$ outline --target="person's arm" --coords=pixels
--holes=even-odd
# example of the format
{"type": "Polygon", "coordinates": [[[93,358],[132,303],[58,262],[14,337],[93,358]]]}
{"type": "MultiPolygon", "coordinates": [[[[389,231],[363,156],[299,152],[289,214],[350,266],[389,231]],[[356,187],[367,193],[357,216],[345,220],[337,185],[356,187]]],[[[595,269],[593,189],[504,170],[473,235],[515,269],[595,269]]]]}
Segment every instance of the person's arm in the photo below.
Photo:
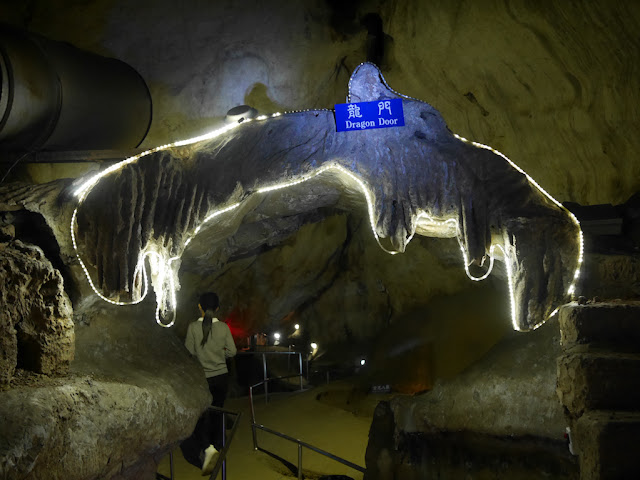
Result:
{"type": "Polygon", "coordinates": [[[228,325],[224,325],[226,326],[225,353],[225,357],[227,358],[232,357],[236,355],[237,351],[234,341],[229,328],[228,325]]]}
{"type": "Polygon", "coordinates": [[[195,355],[195,338],[193,332],[192,325],[189,325],[187,332],[187,334],[185,340],[185,346],[187,349],[191,354],[191,355],[195,355]]]}

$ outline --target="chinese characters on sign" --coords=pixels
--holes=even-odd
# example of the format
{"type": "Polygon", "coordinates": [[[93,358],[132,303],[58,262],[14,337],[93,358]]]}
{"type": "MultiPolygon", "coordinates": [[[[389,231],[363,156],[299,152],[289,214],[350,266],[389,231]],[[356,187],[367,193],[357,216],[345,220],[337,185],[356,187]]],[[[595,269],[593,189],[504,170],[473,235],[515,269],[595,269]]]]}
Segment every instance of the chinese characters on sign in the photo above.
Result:
{"type": "Polygon", "coordinates": [[[379,128],[384,128],[404,126],[404,119],[402,103],[402,99],[391,99],[370,102],[366,102],[343,104],[335,104],[335,111],[336,127],[338,132],[379,128]]]}

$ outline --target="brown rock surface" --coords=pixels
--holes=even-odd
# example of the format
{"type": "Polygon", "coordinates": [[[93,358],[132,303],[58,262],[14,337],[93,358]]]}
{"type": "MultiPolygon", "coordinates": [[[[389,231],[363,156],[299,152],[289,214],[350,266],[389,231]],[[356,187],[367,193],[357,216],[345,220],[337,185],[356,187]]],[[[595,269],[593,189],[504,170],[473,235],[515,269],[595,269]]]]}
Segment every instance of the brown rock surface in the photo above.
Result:
{"type": "Polygon", "coordinates": [[[16,240],[0,244],[0,284],[4,286],[0,290],[1,329],[2,355],[0,362],[0,384],[7,384],[17,366],[40,373],[49,374],[58,374],[66,372],[74,356],[74,326],[71,318],[73,313],[69,300],[64,290],[62,277],[45,256],[40,248],[16,240]]]}
{"type": "Polygon", "coordinates": [[[576,353],[561,356],[558,360],[558,370],[557,391],[563,405],[568,409],[571,416],[577,418],[586,411],[595,409],[608,410],[635,410],[640,404],[640,355],[624,354],[616,354],[576,353]]]}
{"type": "Polygon", "coordinates": [[[622,353],[640,353],[640,302],[634,301],[609,301],[579,305],[575,302],[564,306],[560,310],[559,317],[561,332],[561,343],[565,351],[599,351],[605,350],[622,353]]]}
{"type": "Polygon", "coordinates": [[[462,478],[466,476],[485,478],[578,478],[577,463],[562,440],[566,423],[561,406],[555,394],[555,360],[560,351],[558,321],[551,320],[534,332],[527,334],[515,334],[499,343],[481,360],[452,380],[440,382],[429,392],[415,397],[397,397],[378,408],[370,431],[370,447],[367,452],[367,480],[385,480],[395,478],[462,478]]]}
{"type": "Polygon", "coordinates": [[[76,356],[69,376],[50,379],[44,378],[20,379],[11,390],[0,393],[0,477],[8,479],[61,480],[103,478],[138,480],[155,478],[155,467],[160,458],[191,433],[201,412],[211,401],[202,368],[191,358],[179,339],[171,332],[144,321],[151,317],[142,305],[129,311],[113,307],[93,309],[85,306],[83,314],[76,314],[76,356]]]}
{"type": "Polygon", "coordinates": [[[607,480],[636,478],[639,472],[640,464],[637,447],[640,443],[640,413],[632,413],[605,411],[594,411],[583,415],[577,422],[574,432],[576,445],[579,445],[579,452],[581,460],[581,480],[607,480]]]}

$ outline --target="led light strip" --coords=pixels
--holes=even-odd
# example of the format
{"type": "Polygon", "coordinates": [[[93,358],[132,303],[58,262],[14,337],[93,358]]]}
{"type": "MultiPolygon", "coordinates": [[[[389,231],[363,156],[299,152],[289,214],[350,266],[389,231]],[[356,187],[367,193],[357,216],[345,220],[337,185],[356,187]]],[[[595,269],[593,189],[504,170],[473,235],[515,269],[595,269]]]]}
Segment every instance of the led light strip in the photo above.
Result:
{"type": "MultiPolygon", "coordinates": [[[[180,257],[173,257],[166,262],[161,254],[152,250],[144,251],[140,253],[138,262],[134,271],[134,280],[141,271],[143,277],[144,291],[139,299],[129,302],[116,301],[108,298],[100,292],[91,278],[87,267],[80,255],[75,232],[78,210],[92,189],[103,177],[119,170],[145,156],[162,150],[191,144],[215,138],[245,123],[250,122],[254,119],[244,119],[240,122],[230,124],[203,135],[153,148],[119,162],[91,177],[78,188],[74,193],[78,200],[78,204],[73,211],[70,230],[74,251],[91,288],[98,297],[111,304],[119,306],[134,305],[143,301],[148,293],[149,276],[145,263],[146,258],[154,258],[156,263],[152,265],[152,275],[160,279],[159,284],[163,285],[166,276],[168,278],[173,318],[168,324],[164,324],[160,318],[161,306],[163,302],[161,293],[156,293],[156,322],[163,327],[170,327],[175,323],[177,302],[174,276],[171,272],[171,264],[180,257]]],[[[256,193],[264,193],[292,186],[308,180],[326,171],[334,169],[346,174],[357,182],[365,195],[367,201],[371,227],[377,242],[382,249],[390,253],[398,253],[386,250],[381,244],[375,228],[373,219],[374,211],[371,195],[364,182],[350,172],[339,165],[328,165],[311,174],[302,177],[294,181],[261,188],[256,193]]],[[[222,214],[230,211],[240,206],[242,201],[210,213],[194,231],[193,235],[186,240],[184,247],[188,246],[201,229],[203,224],[222,214]]],[[[282,112],[258,116],[255,120],[260,121],[281,116],[282,112]]],[[[309,109],[288,112],[284,114],[289,114],[319,111],[334,111],[326,109],[309,109]]]]}
{"type": "MultiPolygon", "coordinates": [[[[145,265],[145,261],[147,257],[155,257],[157,261],[157,269],[163,264],[163,257],[159,253],[152,251],[145,251],[140,253],[138,262],[134,271],[133,278],[135,279],[139,273],[141,273],[144,286],[143,292],[139,299],[129,302],[123,302],[110,299],[102,294],[95,285],[84,262],[79,254],[76,238],[73,226],[75,224],[78,208],[73,211],[71,233],[72,243],[78,260],[90,286],[96,295],[104,301],[114,305],[120,306],[135,305],[140,303],[147,297],[149,284],[148,275],[145,265]]],[[[172,275],[169,275],[173,317],[169,324],[164,324],[160,318],[160,309],[161,301],[157,297],[156,322],[161,326],[166,327],[170,327],[175,323],[176,317],[176,308],[175,283],[172,275]]],[[[168,271],[170,272],[170,264],[179,257],[174,257],[169,260],[168,265],[163,275],[168,271]]]]}
{"type": "MultiPolygon", "coordinates": [[[[503,158],[514,168],[525,176],[530,183],[534,186],[545,196],[556,205],[569,215],[572,220],[578,228],[578,252],[577,267],[574,273],[573,280],[567,290],[567,294],[572,298],[575,293],[576,287],[584,257],[584,238],[579,221],[574,214],[552,196],[543,188],[529,175],[522,169],[505,155],[490,146],[476,142],[471,141],[459,135],[454,133],[454,137],[464,142],[479,148],[487,149],[503,158]]],[[[394,90],[387,82],[382,73],[379,71],[380,78],[385,87],[399,97],[412,100],[429,105],[428,103],[416,98],[402,94],[394,90]]],[[[349,84],[349,93],[346,101],[351,102],[351,85],[354,75],[352,75],[349,84]]],[[[354,70],[354,74],[364,65],[371,62],[363,62],[354,70]]],[[[556,309],[548,318],[556,314],[558,309],[556,309]]],[[[473,279],[468,272],[467,267],[465,267],[468,276],[473,279]]],[[[536,328],[546,321],[546,320],[532,328],[536,328]]],[[[463,248],[463,251],[466,258],[466,253],[463,248]]],[[[465,265],[468,263],[465,258],[465,265]]]]}
{"type": "MultiPolygon", "coordinates": [[[[494,264],[494,251],[496,247],[496,243],[491,245],[489,251],[490,264],[486,273],[480,277],[474,277],[470,272],[468,267],[472,264],[468,259],[468,253],[465,249],[462,240],[462,234],[458,220],[454,218],[450,218],[446,220],[437,220],[426,212],[420,212],[416,218],[416,228],[417,226],[417,222],[422,218],[426,218],[431,225],[440,226],[449,224],[455,227],[456,233],[456,237],[463,256],[463,262],[465,271],[469,279],[476,281],[481,281],[487,278],[492,272],[494,264]]],[[[408,243],[412,239],[415,234],[415,228],[414,231],[408,239],[408,243]]],[[[480,266],[484,265],[484,259],[483,262],[480,266]]]]}
{"type": "MultiPolygon", "coordinates": [[[[93,187],[104,177],[143,157],[155,152],[215,138],[253,120],[260,121],[282,116],[283,113],[278,112],[270,115],[261,115],[253,119],[245,119],[225,126],[203,135],[153,148],[119,162],[95,175],[88,180],[76,190],[75,195],[78,199],[78,204],[73,212],[70,230],[75,253],[91,287],[100,298],[109,303],[116,305],[130,305],[140,303],[148,294],[148,275],[144,261],[148,257],[155,257],[157,262],[157,272],[160,272],[160,265],[164,264],[162,255],[153,251],[142,252],[134,273],[134,278],[141,270],[144,283],[144,291],[140,299],[130,302],[120,302],[109,299],[100,293],[91,279],[88,270],[79,253],[74,230],[77,220],[77,211],[93,187]]],[[[392,255],[400,252],[385,248],[381,243],[375,227],[375,217],[373,197],[365,182],[350,171],[338,164],[331,164],[320,168],[310,174],[304,175],[295,180],[260,188],[255,193],[267,193],[302,183],[330,170],[335,170],[348,176],[358,184],[366,199],[371,229],[377,243],[382,250],[392,255]]],[[[463,261],[466,274],[473,281],[485,280],[493,270],[495,248],[501,248],[507,269],[513,328],[519,330],[515,321],[515,297],[512,274],[508,254],[500,244],[491,244],[489,251],[490,264],[487,272],[480,277],[474,277],[469,270],[468,254],[463,245],[459,223],[456,218],[438,222],[422,211],[415,219],[414,225],[423,215],[435,224],[455,224],[457,239],[463,255],[463,261]]],[[[506,156],[489,146],[470,141],[454,133],[455,138],[479,148],[487,149],[500,156],[521,173],[542,193],[555,204],[568,213],[579,229],[579,244],[578,267],[574,275],[574,280],[567,291],[570,296],[574,293],[583,258],[583,236],[579,222],[573,213],[568,210],[543,189],[538,183],[506,156]]],[[[175,283],[171,270],[171,263],[180,257],[171,257],[160,273],[155,273],[164,281],[164,276],[169,272],[168,276],[173,314],[171,323],[165,324],[160,320],[161,299],[156,293],[156,320],[159,325],[169,327],[174,324],[176,316],[176,306],[175,283]]],[[[186,248],[200,231],[203,224],[240,206],[242,201],[210,213],[186,241],[183,248],[186,248]]],[[[401,94],[392,89],[380,73],[381,80],[388,89],[400,97],[426,103],[418,99],[401,94]]],[[[308,109],[286,112],[284,114],[291,114],[317,111],[326,112],[334,112],[330,109],[308,109]]],[[[351,102],[351,85],[352,77],[349,83],[349,92],[347,100],[351,102]]],[[[415,234],[415,229],[407,240],[407,245],[415,234]]],[[[534,329],[543,324],[545,319],[534,327],[534,329]]],[[[556,308],[549,318],[558,313],[556,308]]]]}
{"type": "MultiPolygon", "coordinates": [[[[267,193],[298,185],[314,178],[326,172],[334,170],[349,177],[357,183],[361,190],[366,200],[370,223],[371,230],[379,246],[388,253],[395,254],[400,252],[387,250],[381,243],[379,236],[375,229],[375,216],[373,196],[369,188],[364,181],[342,166],[335,163],[331,163],[319,168],[312,172],[290,181],[262,187],[256,190],[255,193],[267,193]]],[[[185,243],[185,247],[190,243],[195,236],[200,232],[203,225],[218,216],[240,206],[244,202],[239,202],[230,206],[215,211],[207,216],[199,226],[195,228],[194,232],[185,243]]]]}
{"type": "Polygon", "coordinates": [[[488,150],[504,159],[515,169],[526,177],[530,184],[534,186],[545,196],[557,206],[569,215],[572,220],[578,228],[578,252],[577,267],[574,273],[573,280],[567,291],[567,295],[572,296],[575,292],[577,281],[580,275],[581,266],[583,262],[584,250],[584,246],[583,233],[581,229],[580,223],[576,216],[552,196],[543,188],[529,175],[522,169],[512,161],[508,157],[497,150],[487,145],[471,141],[461,136],[454,133],[454,137],[466,143],[482,149],[488,150]]]}
{"type": "MultiPolygon", "coordinates": [[[[141,252],[138,263],[134,272],[134,277],[141,271],[143,276],[144,290],[140,298],[130,302],[115,301],[104,296],[96,287],[83,260],[80,255],[75,234],[75,227],[77,223],[77,212],[91,190],[103,177],[119,170],[143,157],[156,152],[174,147],[182,146],[215,138],[239,126],[241,122],[227,125],[200,136],[159,146],[128,158],[111,166],[88,179],[74,193],[79,202],[73,212],[70,229],[74,251],[91,288],[98,297],[111,304],[120,306],[137,304],[143,301],[148,292],[148,275],[145,264],[145,259],[150,256],[157,256],[158,269],[162,262],[163,257],[159,253],[151,251],[141,252]]],[[[169,327],[174,324],[176,316],[175,308],[177,304],[175,294],[175,283],[171,273],[168,280],[170,284],[173,318],[169,324],[163,324],[160,318],[161,300],[156,292],[156,321],[160,326],[169,327]]],[[[161,276],[164,277],[172,262],[178,258],[174,257],[167,262],[167,266],[161,276]]],[[[279,116],[279,112],[263,119],[279,116]]],[[[248,118],[247,122],[252,120],[248,118]]]]}
{"type": "MultiPolygon", "coordinates": [[[[506,266],[509,294],[511,310],[512,321],[512,325],[513,329],[517,331],[521,331],[516,321],[516,310],[515,293],[515,289],[513,279],[513,273],[511,270],[510,258],[508,253],[505,248],[501,245],[497,243],[497,247],[501,250],[505,261],[504,262],[506,266]]],[[[545,319],[537,326],[539,326],[547,320],[545,319]]]]}

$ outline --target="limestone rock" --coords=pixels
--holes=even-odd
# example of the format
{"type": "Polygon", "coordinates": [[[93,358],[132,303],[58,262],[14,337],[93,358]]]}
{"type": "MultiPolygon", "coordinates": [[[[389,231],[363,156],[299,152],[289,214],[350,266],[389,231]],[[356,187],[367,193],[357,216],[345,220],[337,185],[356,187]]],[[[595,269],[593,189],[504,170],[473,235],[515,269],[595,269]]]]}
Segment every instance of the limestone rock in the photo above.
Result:
{"type": "Polygon", "coordinates": [[[2,356],[0,360],[0,384],[7,384],[17,366],[43,374],[60,374],[66,372],[74,356],[74,326],[72,320],[72,308],[64,289],[62,276],[51,264],[38,246],[26,245],[18,239],[7,243],[0,244],[0,284],[4,286],[0,291],[1,328],[2,356]]]}
{"type": "Polygon", "coordinates": [[[465,268],[470,264],[483,265],[488,256],[500,258],[508,265],[513,327],[521,331],[537,328],[573,291],[574,274],[579,263],[580,252],[579,227],[575,218],[500,154],[452,135],[439,113],[430,105],[399,94],[387,85],[378,67],[364,63],[355,70],[348,84],[348,99],[358,101],[402,99],[406,127],[336,133],[333,112],[325,110],[296,112],[246,121],[207,139],[171,149],[163,149],[124,162],[113,173],[102,178],[87,178],[81,189],[77,222],[73,227],[88,264],[95,267],[96,285],[109,296],[138,299],[143,289],[142,259],[149,254],[157,266],[151,280],[163,314],[174,309],[171,300],[181,256],[205,223],[213,222],[218,238],[234,235],[243,219],[282,188],[304,183],[315,187],[314,193],[299,200],[292,196],[285,205],[290,212],[300,215],[319,211],[319,207],[335,206],[335,189],[343,190],[366,208],[374,238],[388,253],[402,253],[415,234],[456,237],[463,252],[465,268]],[[308,201],[318,195],[319,202],[308,201]]]}
{"type": "Polygon", "coordinates": [[[606,350],[621,353],[640,353],[640,301],[608,301],[579,305],[575,302],[563,306],[560,310],[559,316],[561,335],[561,343],[565,351],[573,352],[578,351],[599,351],[606,350]]]}
{"type": "Polygon", "coordinates": [[[565,421],[562,408],[555,395],[555,363],[559,350],[558,320],[552,320],[534,332],[505,339],[495,347],[480,361],[452,380],[439,383],[429,393],[412,397],[397,397],[391,400],[388,407],[381,407],[372,424],[370,438],[374,439],[367,453],[367,479],[416,478],[460,478],[465,475],[477,475],[482,471],[493,471],[496,478],[539,478],[547,474],[557,478],[577,478],[577,463],[571,456],[563,440],[565,421]],[[394,425],[393,437],[388,437],[390,420],[394,425]]]}
{"type": "Polygon", "coordinates": [[[580,417],[585,411],[597,409],[602,410],[634,411],[640,403],[640,355],[605,353],[569,353],[558,358],[558,376],[557,391],[562,403],[568,410],[570,417],[575,418],[580,417]]]}
{"type": "Polygon", "coordinates": [[[556,380],[556,359],[560,352],[558,319],[551,321],[528,335],[513,335],[504,339],[489,352],[483,359],[455,378],[438,384],[429,392],[411,399],[398,398],[391,406],[396,416],[398,429],[405,431],[451,430],[471,430],[497,435],[524,435],[528,434],[553,438],[561,438],[564,432],[563,412],[555,394],[556,380]]]}
{"type": "Polygon", "coordinates": [[[0,477],[10,479],[112,479],[154,479],[157,462],[183,439],[190,435],[200,414],[211,401],[203,370],[172,332],[145,321],[151,317],[143,305],[132,310],[81,305],[80,306],[84,313],[76,312],[77,332],[77,350],[70,376],[56,378],[33,387],[17,387],[0,394],[0,477]]]}
{"type": "MultiPolygon", "coordinates": [[[[2,434],[0,442],[0,472],[6,479],[70,479],[111,478],[149,458],[166,453],[195,423],[193,410],[185,409],[176,392],[167,383],[157,392],[136,385],[99,380],[86,376],[71,379],[63,385],[32,389],[14,389],[0,394],[0,416],[2,420],[2,434]]],[[[142,478],[155,478],[155,467],[142,478]]]]}
{"type": "Polygon", "coordinates": [[[574,430],[575,443],[579,446],[581,480],[610,480],[622,478],[635,478],[640,470],[640,459],[637,454],[637,447],[640,443],[640,414],[636,412],[595,411],[586,413],[578,420],[574,430]]]}

